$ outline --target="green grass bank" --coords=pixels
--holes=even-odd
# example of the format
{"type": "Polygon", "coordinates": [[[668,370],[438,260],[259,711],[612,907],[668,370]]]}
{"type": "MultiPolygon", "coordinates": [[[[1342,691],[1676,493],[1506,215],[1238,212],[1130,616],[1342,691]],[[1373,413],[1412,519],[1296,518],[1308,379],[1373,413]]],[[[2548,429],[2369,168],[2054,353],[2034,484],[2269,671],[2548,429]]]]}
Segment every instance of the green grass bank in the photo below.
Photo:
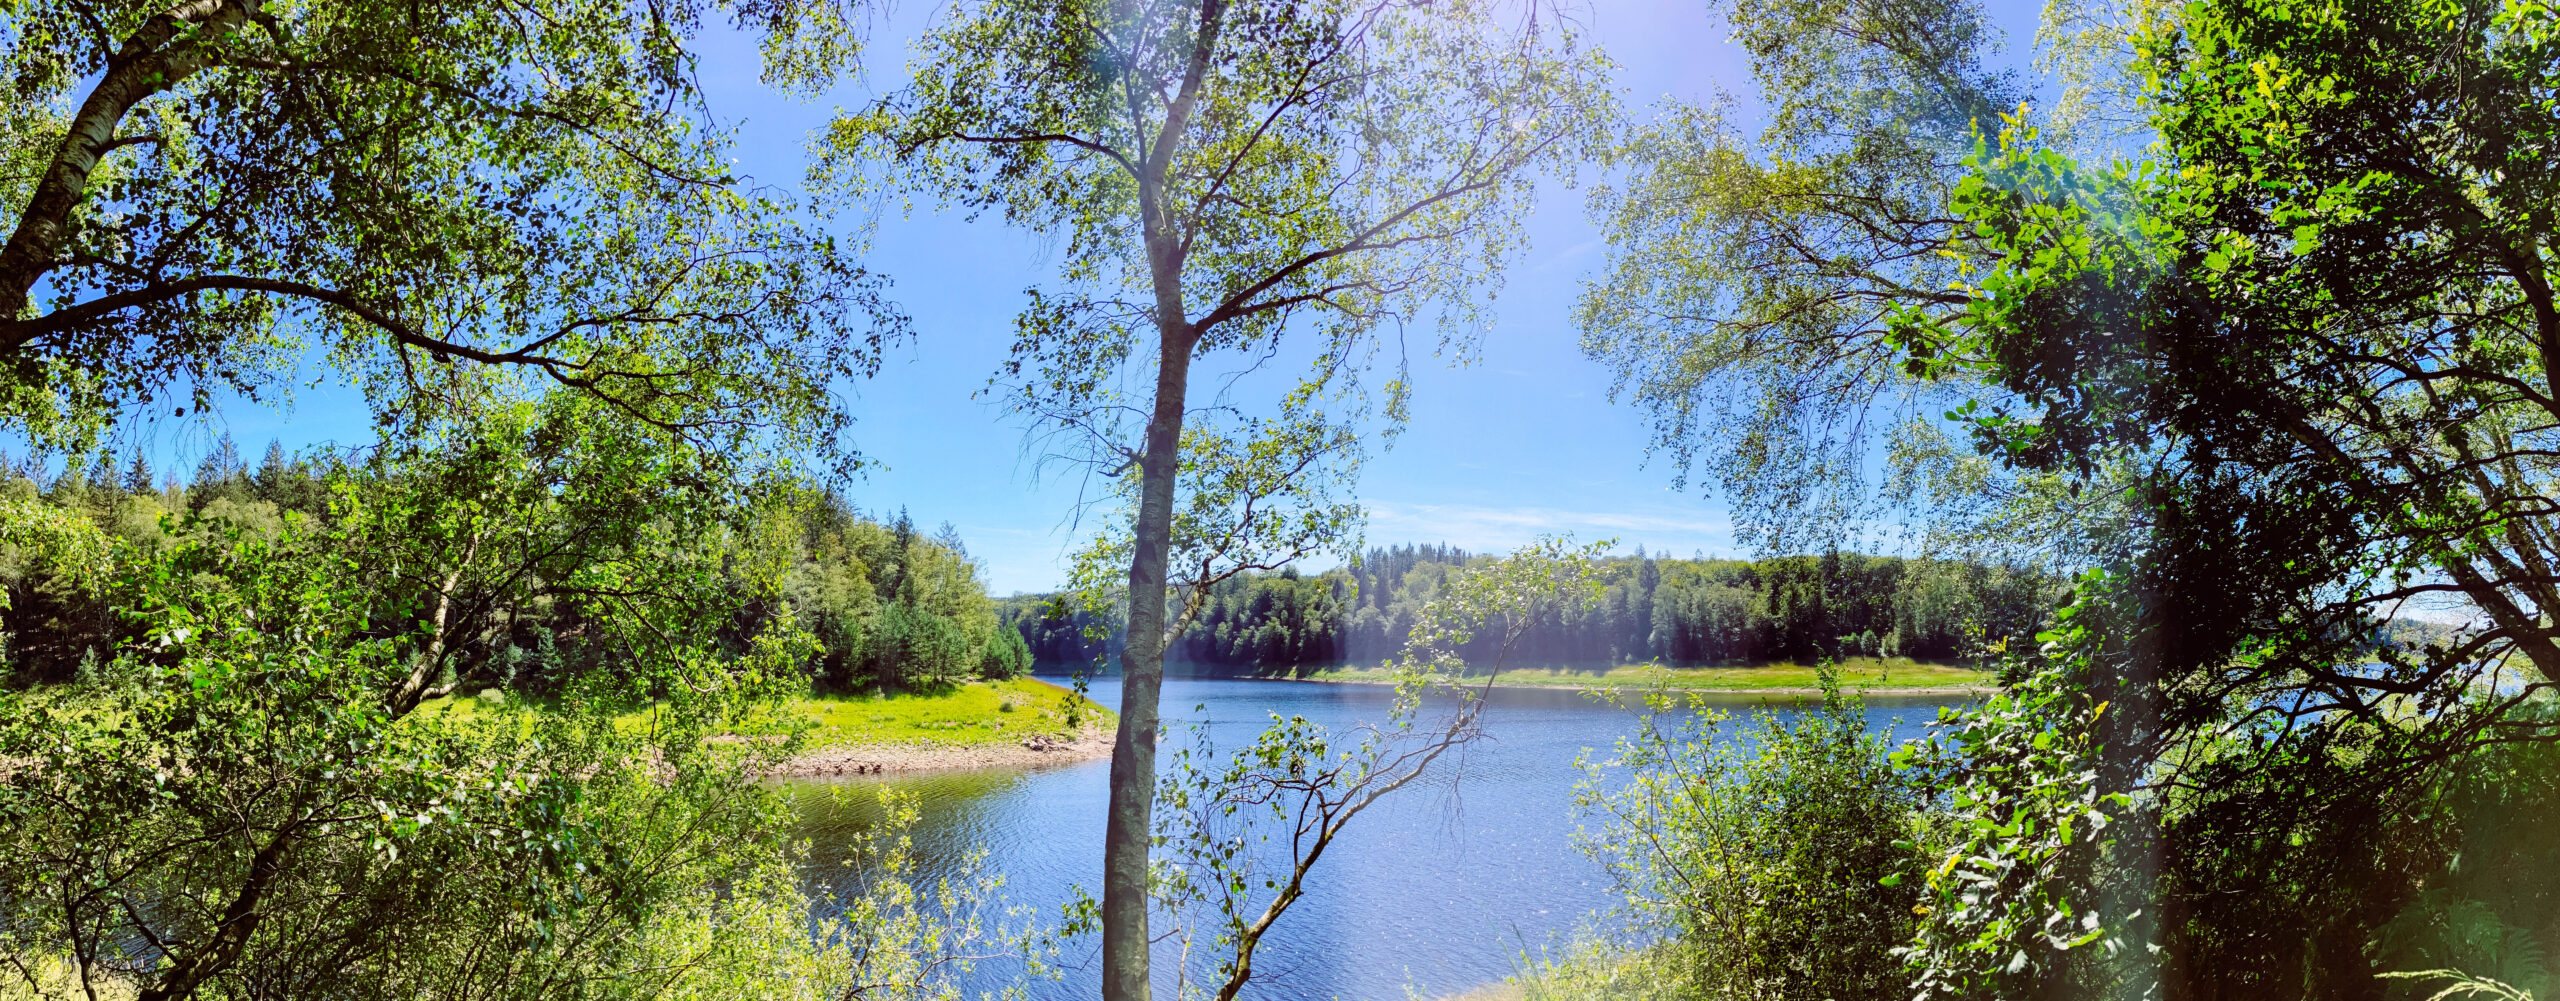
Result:
{"type": "MultiPolygon", "coordinates": [[[[930,692],[860,695],[814,695],[786,700],[764,720],[741,726],[735,736],[752,739],[806,729],[805,751],[773,772],[785,776],[851,775],[989,767],[1027,767],[1107,756],[1117,714],[1063,686],[1032,677],[999,681],[966,682],[930,692]]],[[[465,695],[432,700],[420,710],[474,716],[500,713],[500,703],[465,695]]],[[[631,726],[645,725],[644,713],[626,718],[631,726]]]]}
{"type": "Polygon", "coordinates": [[[794,700],[787,710],[812,723],[811,745],[817,748],[866,745],[974,747],[1016,743],[1038,735],[1065,740],[1099,724],[1107,729],[1117,718],[1108,709],[1057,684],[1034,678],[1018,678],[1003,681],[962,683],[942,692],[862,696],[815,696],[794,700]]]}

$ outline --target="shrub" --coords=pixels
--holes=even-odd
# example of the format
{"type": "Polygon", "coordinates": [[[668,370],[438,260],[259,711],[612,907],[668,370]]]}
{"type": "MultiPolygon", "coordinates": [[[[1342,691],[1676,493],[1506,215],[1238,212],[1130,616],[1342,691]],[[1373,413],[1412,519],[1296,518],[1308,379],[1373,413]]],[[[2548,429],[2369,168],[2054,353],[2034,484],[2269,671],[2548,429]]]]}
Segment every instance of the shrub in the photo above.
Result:
{"type": "MultiPolygon", "coordinates": [[[[2548,835],[2560,822],[2560,747],[2539,741],[2485,747],[2446,772],[2436,791],[2453,851],[2420,894],[2379,932],[2380,969],[2405,972],[2449,968],[2498,981],[2539,998],[2560,998],[2560,877],[2560,845],[2548,835]]],[[[2411,1001],[2434,995],[2443,985],[2422,982],[2396,985],[2390,996],[2411,1001]]],[[[2550,711],[2547,704],[2530,710],[2537,715],[2550,711]]]]}
{"type": "Polygon", "coordinates": [[[1531,961],[1518,979],[1521,989],[1520,1001],[1691,1001],[1695,997],[1688,975],[1696,961],[1685,943],[1671,940],[1632,949],[1598,939],[1579,942],[1562,959],[1531,961]]]}
{"type": "Polygon", "coordinates": [[[1870,733],[1861,701],[1841,692],[1826,670],[1824,699],[1796,714],[1764,713],[1730,737],[1727,715],[1656,694],[1633,735],[1618,742],[1614,763],[1626,769],[1623,783],[1612,783],[1604,765],[1591,765],[1578,802],[1601,826],[1583,834],[1585,848],[1610,865],[1635,915],[1671,940],[1649,951],[1648,965],[1668,967],[1693,996],[1902,1000],[1910,993],[1903,965],[1893,950],[1911,939],[1919,880],[1938,838],[1926,822],[1927,793],[1916,777],[1893,767],[1885,738],[1870,733]]]}

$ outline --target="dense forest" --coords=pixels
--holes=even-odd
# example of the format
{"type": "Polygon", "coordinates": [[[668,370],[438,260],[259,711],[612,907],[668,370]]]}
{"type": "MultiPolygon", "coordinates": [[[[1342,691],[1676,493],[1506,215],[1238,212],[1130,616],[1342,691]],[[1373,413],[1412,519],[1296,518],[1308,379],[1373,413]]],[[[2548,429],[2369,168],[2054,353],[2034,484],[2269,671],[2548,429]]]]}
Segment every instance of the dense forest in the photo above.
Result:
{"type": "MultiPolygon", "coordinates": [[[[904,510],[887,520],[864,515],[836,491],[801,484],[775,514],[787,530],[755,536],[785,562],[781,598],[815,642],[799,664],[812,688],[821,692],[927,690],[965,679],[1008,677],[1028,670],[1029,654],[1018,631],[1002,628],[979,571],[953,528],[921,533],[904,510]]],[[[116,544],[155,550],[186,540],[280,537],[289,518],[325,526],[343,515],[336,495],[373,477],[359,457],[329,453],[295,457],[273,443],[252,467],[225,435],[189,474],[155,473],[138,449],[94,478],[80,462],[53,471],[0,458],[0,494],[84,519],[116,544]]],[[[537,572],[530,589],[456,587],[455,603],[475,608],[471,625],[443,641],[436,690],[476,692],[486,687],[543,697],[627,651],[589,623],[567,579],[545,579],[537,572]]],[[[112,599],[19,545],[0,545],[0,591],[7,597],[6,683],[17,686],[72,681],[140,638],[147,624],[120,613],[112,599]]],[[[394,589],[372,616],[375,630],[386,637],[414,627],[429,581],[403,595],[394,589]]],[[[761,626],[739,623],[732,631],[742,635],[761,626]]],[[[774,612],[750,602],[751,616],[774,612]]]]}
{"type": "MultiPolygon", "coordinates": [[[[1737,665],[1872,656],[1950,663],[1988,663],[2011,644],[2024,646],[2043,625],[2061,590],[2060,581],[2031,571],[1941,560],[1839,553],[1754,560],[1678,559],[1645,554],[1640,547],[1631,555],[1601,561],[1601,600],[1589,606],[1562,605],[1521,634],[1507,661],[1514,666],[1591,667],[1651,661],[1676,666],[1737,665]]],[[[1421,611],[1454,570],[1492,558],[1441,544],[1371,548],[1356,565],[1307,576],[1288,568],[1273,574],[1241,574],[1218,583],[1167,653],[1172,662],[1206,673],[1297,673],[1329,666],[1377,664],[1398,652],[1421,611]]],[[[1035,663],[1047,668],[1087,668],[1112,656],[1119,642],[1113,623],[1094,631],[1092,616],[1051,595],[1009,600],[1004,617],[1021,632],[1035,663]]],[[[1468,651],[1471,662],[1492,663],[1489,638],[1468,651]]]]}

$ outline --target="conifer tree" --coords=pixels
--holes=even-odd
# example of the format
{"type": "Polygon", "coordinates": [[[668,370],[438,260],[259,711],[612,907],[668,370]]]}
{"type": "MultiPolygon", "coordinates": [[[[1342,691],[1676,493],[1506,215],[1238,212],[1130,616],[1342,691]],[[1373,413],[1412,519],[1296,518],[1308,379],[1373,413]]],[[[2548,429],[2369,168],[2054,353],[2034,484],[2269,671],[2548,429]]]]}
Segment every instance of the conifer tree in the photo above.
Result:
{"type": "Polygon", "coordinates": [[[290,462],[279,440],[271,439],[255,477],[255,486],[271,501],[275,500],[285,479],[291,472],[290,462]]]}
{"type": "Polygon", "coordinates": [[[243,471],[243,464],[232,437],[227,432],[219,437],[214,447],[203,457],[195,474],[193,486],[200,489],[216,486],[243,471]]]}

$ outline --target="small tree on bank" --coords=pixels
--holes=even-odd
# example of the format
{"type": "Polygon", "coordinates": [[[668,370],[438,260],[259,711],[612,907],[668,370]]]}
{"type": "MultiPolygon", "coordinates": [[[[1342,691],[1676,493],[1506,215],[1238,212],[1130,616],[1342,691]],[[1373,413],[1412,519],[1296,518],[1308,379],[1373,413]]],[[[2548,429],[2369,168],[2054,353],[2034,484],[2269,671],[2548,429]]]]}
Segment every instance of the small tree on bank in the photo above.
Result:
{"type": "Polygon", "coordinates": [[[1221,754],[1209,739],[1208,723],[1197,723],[1190,746],[1176,753],[1158,793],[1166,811],[1156,819],[1166,855],[1156,893],[1174,918],[1185,956],[1198,941],[1194,921],[1209,925],[1215,1001],[1233,1001],[1250,981],[1262,939],[1306,892],[1308,879],[1335,840],[1371,805],[1420,779],[1433,764],[1482,736],[1481,712],[1494,677],[1513,664],[1535,623],[1562,610],[1591,608],[1604,594],[1599,561],[1612,542],[1581,545],[1553,536],[1451,575],[1437,600],[1426,606],[1395,661],[1396,696],[1384,720],[1332,732],[1300,716],[1279,717],[1251,743],[1221,754]],[[1461,651],[1472,648],[1488,654],[1472,664],[1461,651]]]}
{"type": "MultiPolygon", "coordinates": [[[[1572,31],[1544,6],[1500,14],[1472,3],[1177,0],[1048,3],[992,0],[958,7],[925,37],[912,85],[831,128],[821,177],[847,181],[870,154],[887,158],[892,183],[1064,238],[1063,289],[1032,291],[1013,356],[996,382],[1015,407],[1125,484],[1135,513],[1110,551],[1125,557],[1129,617],[1122,710],[1113,759],[1102,909],[1105,998],[1138,1001],[1148,996],[1147,876],[1169,575],[1178,550],[1204,580],[1236,567],[1275,565],[1347,537],[1354,513],[1323,484],[1357,459],[1360,441],[1348,430],[1373,404],[1359,377],[1374,352],[1373,334],[1439,312],[1449,344],[1463,350],[1503,262],[1519,244],[1521,218],[1538,172],[1587,154],[1607,111],[1602,59],[1578,51],[1572,31]],[[1258,366],[1286,349],[1308,365],[1272,420],[1246,419],[1239,408],[1194,411],[1190,370],[1198,360],[1227,353],[1258,366]]],[[[1384,384],[1384,416],[1402,417],[1402,382],[1384,384]]]]}

